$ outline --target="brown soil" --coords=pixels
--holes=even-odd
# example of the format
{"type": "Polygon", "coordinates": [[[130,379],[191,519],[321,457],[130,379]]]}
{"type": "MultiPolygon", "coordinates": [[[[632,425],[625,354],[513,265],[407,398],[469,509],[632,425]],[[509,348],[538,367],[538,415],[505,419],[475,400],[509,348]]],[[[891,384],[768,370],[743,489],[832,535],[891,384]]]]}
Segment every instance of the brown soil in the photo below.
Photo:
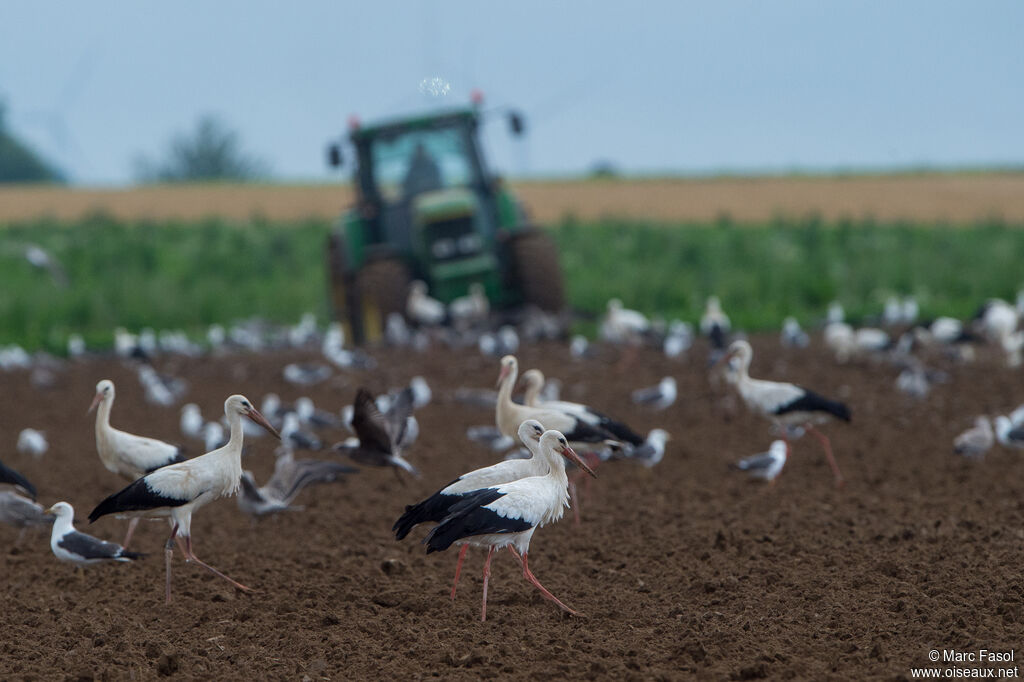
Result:
{"type": "MultiPolygon", "coordinates": [[[[611,216],[670,221],[715,219],[724,214],[741,221],[764,221],[779,215],[802,217],[813,213],[827,219],[873,217],[880,219],[967,222],[999,215],[1007,221],[1024,222],[1024,173],[982,173],[831,177],[773,177],[576,181],[532,181],[512,183],[513,189],[521,196],[534,220],[550,225],[569,213],[583,220],[611,216]]],[[[333,220],[352,200],[351,188],[345,185],[301,186],[211,185],[141,187],[125,189],[100,189],[23,186],[0,187],[0,222],[27,219],[43,215],[73,220],[89,212],[103,211],[125,219],[195,219],[210,215],[243,220],[256,215],[279,220],[296,220],[311,217],[333,220]]]]}
{"type": "MultiPolygon", "coordinates": [[[[592,679],[906,679],[932,649],[1018,649],[1024,629],[1020,559],[1023,544],[1022,455],[995,448],[983,462],[964,461],[951,454],[951,439],[979,413],[1005,410],[1022,401],[1020,372],[1008,373],[994,362],[951,368],[952,380],[918,404],[895,393],[893,369],[882,365],[835,365],[822,351],[782,351],[773,336],[755,339],[754,376],[789,378],[850,402],[855,421],[827,426],[849,485],[838,492],[816,441],[805,437],[774,489],[727,470],[728,461],[765,449],[771,439],[766,423],[743,412],[708,383],[702,348],[680,364],[648,351],[624,368],[612,352],[584,363],[571,361],[561,345],[527,348],[520,361],[563,379],[568,399],[584,399],[644,430],[663,425],[674,437],[664,461],[651,471],[629,462],[606,463],[584,501],[582,525],[568,518],[536,532],[530,566],[551,591],[587,617],[569,618],[527,585],[507,552],[494,559],[487,623],[479,623],[483,552],[469,552],[457,601],[447,599],[456,553],[424,555],[420,530],[399,544],[389,528],[405,504],[419,500],[463,471],[490,463],[496,457],[463,439],[465,427],[490,421],[490,413],[454,404],[451,391],[458,385],[491,386],[498,362],[469,353],[379,353],[381,369],[362,375],[340,374],[309,392],[319,405],[341,407],[360,383],[381,391],[423,373],[435,390],[435,401],[418,413],[423,431],[409,458],[424,470],[423,479],[401,482],[389,471],[365,468],[346,482],[304,492],[305,510],[252,523],[227,499],[200,510],[192,527],[198,556],[258,591],[247,595],[175,556],[174,603],[163,605],[163,523],[142,524],[134,547],[151,555],[137,564],[94,567],[81,577],[51,556],[44,533],[30,534],[15,548],[16,530],[0,526],[4,606],[0,666],[2,679],[241,679],[587,678],[592,679]],[[633,408],[628,393],[669,373],[679,378],[681,398],[660,415],[633,408]]],[[[123,482],[102,468],[95,453],[92,418],[85,415],[97,379],[113,378],[119,389],[112,422],[129,430],[178,441],[178,411],[146,405],[131,371],[108,359],[71,364],[52,390],[33,390],[24,372],[5,374],[0,429],[9,444],[26,425],[47,429],[52,449],[38,462],[5,449],[4,461],[37,483],[42,504],[68,499],[80,518],[123,482]]],[[[281,368],[301,353],[161,361],[191,382],[189,397],[211,416],[234,391],[256,399],[273,389],[289,400],[300,393],[281,380],[281,368]]],[[[245,463],[263,481],[271,469],[271,442],[254,440],[245,463]]],[[[126,522],[107,517],[80,529],[120,540],[126,522]]]]}

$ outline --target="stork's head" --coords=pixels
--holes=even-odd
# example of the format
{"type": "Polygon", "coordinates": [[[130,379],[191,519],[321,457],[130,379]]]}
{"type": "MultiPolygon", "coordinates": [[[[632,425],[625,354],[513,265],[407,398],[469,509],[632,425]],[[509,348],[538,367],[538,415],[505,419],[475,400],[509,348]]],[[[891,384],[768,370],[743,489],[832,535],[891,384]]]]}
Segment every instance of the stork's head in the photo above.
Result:
{"type": "Polygon", "coordinates": [[[527,440],[531,440],[535,442],[539,442],[544,432],[542,425],[537,420],[529,419],[522,422],[519,427],[517,433],[519,440],[526,445],[527,440]]]}
{"type": "Polygon", "coordinates": [[[533,406],[545,383],[545,377],[541,370],[537,369],[530,369],[523,373],[518,383],[524,387],[526,392],[526,400],[524,401],[527,406],[533,406]]]}
{"type": "Polygon", "coordinates": [[[540,443],[542,448],[549,449],[556,453],[561,455],[573,463],[584,472],[596,478],[596,474],[592,470],[569,445],[564,435],[558,431],[553,429],[545,432],[541,437],[540,443]]]}
{"type": "Polygon", "coordinates": [[[518,363],[516,358],[511,355],[505,355],[500,362],[500,371],[496,386],[501,386],[508,376],[515,377],[518,373],[518,363]]]}
{"type": "Polygon", "coordinates": [[[233,414],[237,414],[248,418],[255,423],[259,425],[280,440],[280,435],[277,431],[256,408],[252,405],[248,399],[241,395],[236,394],[229,397],[225,403],[225,413],[229,418],[233,414]]]}
{"type": "Polygon", "coordinates": [[[745,340],[741,339],[733,342],[728,349],[719,362],[725,362],[729,363],[731,369],[744,370],[748,369],[751,361],[753,352],[751,345],[745,340]]]}
{"type": "Polygon", "coordinates": [[[115,393],[114,385],[111,380],[105,379],[98,382],[96,389],[96,393],[91,405],[87,413],[91,413],[102,402],[113,400],[115,393]]]}
{"type": "Polygon", "coordinates": [[[71,505],[66,502],[62,501],[56,503],[46,510],[45,513],[60,518],[73,518],[74,511],[71,505]]]}

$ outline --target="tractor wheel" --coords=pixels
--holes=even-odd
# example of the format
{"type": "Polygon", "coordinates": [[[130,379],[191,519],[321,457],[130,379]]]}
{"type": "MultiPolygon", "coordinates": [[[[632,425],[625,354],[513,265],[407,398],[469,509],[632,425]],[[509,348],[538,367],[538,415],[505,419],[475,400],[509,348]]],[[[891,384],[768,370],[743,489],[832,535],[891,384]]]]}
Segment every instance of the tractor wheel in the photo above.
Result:
{"type": "Polygon", "coordinates": [[[557,313],[562,312],[565,306],[564,283],[556,245],[548,235],[538,230],[532,230],[515,235],[508,245],[512,266],[512,282],[522,295],[523,303],[535,305],[545,312],[557,313]]]}
{"type": "Polygon", "coordinates": [[[395,312],[404,314],[411,276],[407,267],[401,260],[393,258],[383,258],[367,263],[358,274],[358,288],[361,295],[364,327],[369,341],[376,341],[382,338],[385,321],[390,314],[395,312]]]}

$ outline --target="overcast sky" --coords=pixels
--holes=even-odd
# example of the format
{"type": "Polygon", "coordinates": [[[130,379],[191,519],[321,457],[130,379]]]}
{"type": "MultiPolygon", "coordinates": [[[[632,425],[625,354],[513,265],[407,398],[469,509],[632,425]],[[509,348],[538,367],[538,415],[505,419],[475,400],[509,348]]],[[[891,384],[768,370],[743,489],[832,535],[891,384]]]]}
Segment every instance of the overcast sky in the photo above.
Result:
{"type": "Polygon", "coordinates": [[[632,173],[695,173],[1024,164],[1024,1],[949,2],[944,0],[683,2],[418,1],[174,2],[93,0],[73,3],[5,2],[0,9],[0,96],[6,101],[9,126],[69,172],[73,182],[91,185],[129,184],[133,179],[133,161],[141,154],[157,156],[174,133],[190,129],[199,115],[212,112],[239,131],[247,148],[267,161],[278,178],[292,182],[335,179],[324,166],[324,143],[343,131],[351,113],[365,120],[434,106],[464,104],[472,87],[481,88],[489,105],[515,105],[528,116],[529,135],[513,143],[503,125],[491,124],[486,141],[496,167],[514,176],[576,174],[605,159],[632,173]],[[423,94],[423,81],[436,78],[451,85],[448,95],[423,94]]]}

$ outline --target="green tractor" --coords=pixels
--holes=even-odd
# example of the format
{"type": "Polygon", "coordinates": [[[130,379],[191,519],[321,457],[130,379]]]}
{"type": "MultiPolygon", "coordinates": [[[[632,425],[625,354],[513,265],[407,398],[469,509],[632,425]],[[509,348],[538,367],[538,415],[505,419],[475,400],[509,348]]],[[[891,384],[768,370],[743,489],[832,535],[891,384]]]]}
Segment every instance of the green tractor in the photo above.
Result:
{"type": "MultiPolygon", "coordinates": [[[[381,338],[388,314],[404,313],[410,282],[425,280],[432,296],[446,303],[467,293],[472,282],[482,284],[493,309],[512,316],[531,305],[550,313],[560,313],[565,306],[563,282],[556,247],[547,234],[528,224],[521,204],[499,179],[488,172],[477,134],[484,114],[475,106],[364,126],[350,119],[349,139],[357,162],[352,176],[357,195],[356,204],[342,215],[337,229],[329,236],[328,261],[334,317],[347,326],[348,337],[358,345],[381,338]]],[[[342,165],[342,144],[333,144],[328,149],[329,163],[336,168],[342,165]]],[[[507,115],[513,135],[523,133],[523,118],[513,111],[507,115]]]]}

